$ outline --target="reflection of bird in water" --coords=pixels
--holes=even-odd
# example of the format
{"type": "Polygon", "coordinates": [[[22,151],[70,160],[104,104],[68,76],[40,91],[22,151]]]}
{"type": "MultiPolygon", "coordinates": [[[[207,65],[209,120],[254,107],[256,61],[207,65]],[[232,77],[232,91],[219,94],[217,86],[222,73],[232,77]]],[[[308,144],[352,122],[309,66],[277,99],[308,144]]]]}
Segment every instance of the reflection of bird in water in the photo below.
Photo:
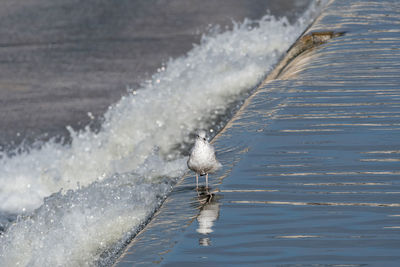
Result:
{"type": "Polygon", "coordinates": [[[208,246],[212,243],[208,235],[213,232],[212,226],[213,226],[215,221],[218,219],[219,213],[219,204],[216,195],[207,191],[202,191],[198,196],[198,200],[202,206],[203,205],[197,218],[198,224],[197,232],[203,235],[199,240],[200,245],[204,246],[208,246]]]}
{"type": "Polygon", "coordinates": [[[216,158],[214,148],[207,140],[205,131],[200,131],[197,136],[195,143],[188,160],[187,164],[189,168],[196,173],[196,188],[198,188],[198,175],[202,176],[206,175],[206,188],[208,188],[208,174],[217,171],[221,166],[221,165],[216,158]]]}

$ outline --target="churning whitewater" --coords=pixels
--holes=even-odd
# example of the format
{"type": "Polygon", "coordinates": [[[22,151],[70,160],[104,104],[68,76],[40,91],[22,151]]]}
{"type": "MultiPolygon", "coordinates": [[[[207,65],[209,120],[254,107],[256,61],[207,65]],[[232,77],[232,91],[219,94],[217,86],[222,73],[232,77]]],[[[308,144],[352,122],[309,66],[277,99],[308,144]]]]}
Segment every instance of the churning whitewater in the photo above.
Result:
{"type": "Polygon", "coordinates": [[[246,20],[242,23],[235,24],[232,30],[205,35],[200,44],[195,46],[187,55],[169,61],[140,88],[132,91],[109,109],[100,130],[96,132],[87,129],[77,132],[70,129],[71,141],[67,146],[51,141],[11,157],[3,150],[0,160],[0,222],[5,230],[0,237],[0,266],[23,266],[92,265],[107,260],[107,255],[120,249],[150,217],[161,204],[176,182],[186,171],[186,158],[181,153],[191,141],[188,135],[199,129],[212,129],[216,132],[223,126],[218,118],[227,113],[229,108],[260,82],[289,47],[311,22],[319,8],[313,4],[296,23],[291,25],[286,18],[277,19],[268,15],[257,21],[246,20]]]}

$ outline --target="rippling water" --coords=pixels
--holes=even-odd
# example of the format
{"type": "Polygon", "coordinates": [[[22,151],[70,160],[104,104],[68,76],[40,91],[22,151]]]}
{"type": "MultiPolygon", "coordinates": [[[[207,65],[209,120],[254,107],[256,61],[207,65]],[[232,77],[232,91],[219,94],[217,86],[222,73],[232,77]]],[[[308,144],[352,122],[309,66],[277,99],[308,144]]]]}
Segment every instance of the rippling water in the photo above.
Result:
{"type": "Polygon", "coordinates": [[[188,177],[171,195],[172,200],[164,205],[160,212],[121,259],[119,267],[135,263],[151,264],[158,261],[165,266],[189,265],[197,266],[230,265],[291,266],[397,266],[399,262],[400,196],[400,162],[399,130],[400,99],[399,91],[400,79],[399,72],[400,66],[399,3],[395,1],[349,1],[336,0],[331,2],[310,30],[346,32],[343,36],[337,37],[320,46],[305,52],[290,63],[276,80],[268,81],[252,95],[240,111],[215,140],[218,155],[225,168],[211,178],[212,189],[198,193],[187,192],[183,189],[193,183],[193,177],[188,177]],[[163,248],[152,254],[147,248],[152,250],[161,244],[163,248]]]}

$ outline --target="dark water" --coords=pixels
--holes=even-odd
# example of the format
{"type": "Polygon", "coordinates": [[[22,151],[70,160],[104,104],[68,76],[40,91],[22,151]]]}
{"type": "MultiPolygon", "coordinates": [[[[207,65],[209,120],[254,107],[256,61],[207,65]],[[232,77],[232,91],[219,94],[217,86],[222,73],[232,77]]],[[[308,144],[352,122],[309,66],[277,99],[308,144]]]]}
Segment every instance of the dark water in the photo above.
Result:
{"type": "Polygon", "coordinates": [[[118,266],[147,265],[160,264],[164,266],[190,265],[197,266],[398,266],[400,243],[400,165],[399,125],[400,103],[400,66],[399,3],[395,1],[350,1],[334,0],[310,30],[332,30],[346,33],[302,55],[293,61],[277,80],[268,82],[259,89],[215,141],[219,158],[225,168],[211,178],[213,185],[209,192],[203,189],[197,194],[193,189],[193,176],[189,176],[179,185],[154,219],[132,244],[120,261],[118,266]]]}
{"type": "Polygon", "coordinates": [[[257,19],[264,15],[267,9],[274,15],[292,18],[306,7],[307,1],[263,1],[259,0],[245,1],[232,0],[226,1],[189,1],[177,0],[167,1],[159,0],[111,1],[107,0],[95,1],[33,0],[28,2],[7,0],[0,3],[0,129],[0,146],[13,147],[26,138],[29,142],[38,138],[45,140],[53,136],[68,136],[65,126],[69,125],[78,130],[88,124],[97,125],[91,118],[98,118],[130,88],[136,89],[169,59],[183,55],[192,48],[194,43],[199,43],[201,35],[212,25],[219,25],[223,28],[232,26],[232,21],[241,21],[245,18],[257,19]]]}
{"type": "MultiPolygon", "coordinates": [[[[13,147],[26,137],[28,145],[35,138],[47,139],[58,134],[64,135],[68,123],[82,131],[69,130],[70,136],[66,144],[50,141],[13,153],[3,148],[0,152],[0,266],[65,266],[110,265],[133,237],[149,220],[186,171],[186,157],[181,153],[191,141],[191,133],[200,128],[207,129],[212,136],[223,126],[219,118],[232,113],[232,107],[257,86],[295,40],[313,20],[321,5],[313,5],[303,14],[299,14],[309,1],[270,2],[260,6],[257,2],[201,2],[198,7],[187,2],[162,1],[130,2],[54,2],[36,2],[24,3],[11,2],[4,4],[9,12],[1,16],[5,26],[2,31],[5,38],[0,51],[4,56],[4,78],[2,126],[6,146],[13,147]],[[263,19],[234,24],[231,29],[215,30],[199,39],[213,21],[229,27],[232,19],[257,18],[263,19]],[[265,14],[268,5],[275,14],[287,14],[290,18],[276,18],[265,14]],[[89,120],[98,131],[82,128],[89,120]],[[95,118],[106,109],[101,125],[95,118]],[[161,65],[167,58],[182,55],[161,65]],[[126,85],[133,87],[126,93],[126,85]],[[192,47],[192,41],[201,43],[192,47]]],[[[193,193],[191,186],[182,191],[193,193]]],[[[159,251],[160,246],[151,251],[159,251]]]]}

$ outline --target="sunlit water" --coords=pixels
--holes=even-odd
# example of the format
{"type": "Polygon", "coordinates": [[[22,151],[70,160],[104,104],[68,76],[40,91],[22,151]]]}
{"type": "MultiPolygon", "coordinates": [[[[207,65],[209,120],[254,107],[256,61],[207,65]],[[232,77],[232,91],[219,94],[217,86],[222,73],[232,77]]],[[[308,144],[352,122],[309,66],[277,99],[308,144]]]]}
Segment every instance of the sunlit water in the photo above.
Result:
{"type": "Polygon", "coordinates": [[[212,177],[210,190],[184,191],[194,177],[189,177],[175,187],[170,199],[121,258],[117,266],[148,265],[159,262],[164,266],[328,266],[398,266],[400,261],[400,205],[399,200],[400,148],[398,140],[400,133],[399,120],[400,108],[399,85],[400,39],[398,23],[400,16],[399,2],[394,0],[377,1],[349,0],[333,0],[308,31],[332,31],[346,33],[301,54],[288,64],[277,79],[267,81],[256,90],[216,139],[214,145],[224,169],[212,177]]]}
{"type": "Polygon", "coordinates": [[[224,32],[214,32],[204,36],[201,43],[193,48],[186,56],[168,61],[150,80],[109,108],[100,130],[96,132],[87,129],[76,133],[70,128],[71,142],[65,145],[50,141],[28,151],[19,152],[12,156],[3,150],[0,161],[0,210],[4,230],[0,240],[0,266],[21,266],[90,265],[108,260],[108,256],[121,248],[152,215],[161,204],[176,182],[186,171],[186,157],[183,155],[191,141],[189,135],[197,129],[203,128],[215,133],[224,125],[221,116],[229,113],[239,101],[261,81],[288,48],[311,22],[319,7],[311,6],[295,24],[290,25],[286,18],[277,19],[267,15],[257,22],[247,20],[238,24],[231,30],[224,32]]]}

